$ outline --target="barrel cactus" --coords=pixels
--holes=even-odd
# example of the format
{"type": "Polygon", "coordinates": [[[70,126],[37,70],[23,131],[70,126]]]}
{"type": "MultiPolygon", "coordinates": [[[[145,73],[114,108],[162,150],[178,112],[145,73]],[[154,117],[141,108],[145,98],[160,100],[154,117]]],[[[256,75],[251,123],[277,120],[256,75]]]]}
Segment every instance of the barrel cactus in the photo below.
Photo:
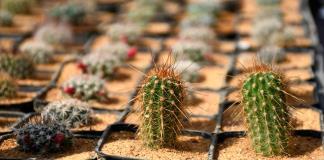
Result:
{"type": "Polygon", "coordinates": [[[94,53],[95,52],[96,52],[104,54],[108,54],[119,57],[119,58],[121,62],[125,62],[126,60],[133,59],[135,56],[137,52],[137,48],[135,47],[131,47],[127,44],[123,42],[117,42],[113,43],[110,43],[99,48],[95,49],[94,53]]]}
{"type": "Polygon", "coordinates": [[[121,64],[119,57],[116,55],[106,54],[95,52],[97,53],[91,53],[83,57],[79,63],[78,62],[78,67],[85,73],[86,73],[99,76],[99,77],[107,79],[112,79],[116,73],[116,72],[118,68],[121,64]]]}
{"type": "Polygon", "coordinates": [[[43,41],[49,44],[57,45],[64,44],[71,42],[73,40],[73,36],[71,28],[61,23],[47,23],[39,28],[36,33],[35,35],[35,39],[39,41],[43,41]]]}
{"type": "Polygon", "coordinates": [[[52,59],[54,54],[54,50],[52,46],[42,41],[29,41],[25,43],[20,47],[20,51],[27,56],[29,56],[34,63],[38,64],[47,63],[51,62],[52,59]]]}
{"type": "Polygon", "coordinates": [[[32,62],[29,57],[24,56],[20,55],[19,55],[4,54],[0,55],[0,71],[8,73],[11,76],[15,78],[18,78],[22,79],[27,78],[32,76],[35,70],[34,64],[32,62]]]}
{"type": "Polygon", "coordinates": [[[158,66],[152,71],[146,77],[138,95],[139,103],[141,110],[141,114],[140,116],[141,120],[139,134],[145,145],[151,148],[158,148],[167,146],[171,146],[175,145],[176,140],[182,126],[182,121],[186,115],[186,111],[184,105],[183,107],[185,96],[185,90],[184,83],[181,79],[174,71],[171,67],[165,66],[158,66]]]}
{"type": "Polygon", "coordinates": [[[138,25],[134,23],[115,23],[108,26],[107,29],[106,33],[111,40],[117,42],[115,41],[120,41],[120,40],[126,43],[132,44],[136,42],[140,36],[142,32],[142,28],[138,25]]]}
{"type": "Polygon", "coordinates": [[[86,8],[78,3],[74,2],[69,2],[53,7],[49,12],[49,16],[56,19],[61,21],[66,22],[77,25],[83,23],[84,20],[87,13],[86,8]]]}
{"type": "Polygon", "coordinates": [[[195,82],[199,81],[200,77],[199,71],[201,68],[202,67],[198,64],[192,61],[188,60],[179,60],[181,61],[177,61],[174,65],[175,70],[179,73],[182,79],[183,80],[187,82],[195,82]]]}
{"type": "Polygon", "coordinates": [[[199,41],[178,41],[172,48],[172,52],[177,60],[189,60],[200,63],[206,61],[208,56],[211,52],[211,47],[207,44],[203,42],[199,41]]]}
{"type": "Polygon", "coordinates": [[[4,11],[0,11],[0,26],[7,26],[5,27],[9,26],[12,26],[13,24],[13,17],[11,13],[7,11],[3,10],[4,11]]]}
{"type": "Polygon", "coordinates": [[[84,102],[82,102],[76,99],[64,99],[66,100],[61,100],[52,102],[47,105],[44,109],[41,114],[43,120],[46,121],[55,122],[63,124],[69,128],[75,128],[84,126],[90,124],[92,119],[91,118],[93,112],[88,104],[84,102]]]}
{"type": "Polygon", "coordinates": [[[17,96],[17,93],[18,87],[14,80],[7,74],[2,72],[0,72],[0,99],[11,98],[13,98],[17,96]]]}
{"type": "Polygon", "coordinates": [[[71,146],[73,136],[71,132],[63,125],[55,123],[51,123],[47,124],[39,122],[40,123],[34,124],[28,124],[20,128],[15,130],[16,139],[19,149],[20,149],[25,152],[30,152],[39,153],[43,154],[57,151],[61,151],[65,149],[70,146],[71,146]]]}
{"type": "Polygon", "coordinates": [[[182,39],[187,40],[191,40],[202,41],[207,43],[212,41],[215,40],[215,34],[213,30],[209,27],[204,26],[200,26],[198,27],[190,27],[182,29],[180,33],[179,34],[179,38],[182,39]]]}
{"type": "Polygon", "coordinates": [[[2,9],[6,10],[14,14],[27,14],[31,13],[33,5],[35,4],[35,1],[33,0],[1,0],[1,5],[2,9]]]}
{"type": "Polygon", "coordinates": [[[272,64],[279,63],[285,60],[286,56],[286,52],[283,49],[276,46],[264,46],[266,47],[262,47],[258,53],[258,57],[260,61],[266,64],[272,64]]]}
{"type": "Polygon", "coordinates": [[[241,90],[242,99],[241,103],[243,107],[246,123],[248,127],[248,134],[252,142],[253,147],[256,152],[266,156],[280,155],[286,153],[291,129],[289,124],[290,118],[288,111],[288,107],[286,103],[284,87],[285,83],[282,75],[272,69],[268,66],[262,64],[251,69],[248,70],[252,72],[247,73],[247,77],[243,82],[241,90]]]}
{"type": "Polygon", "coordinates": [[[100,78],[96,76],[83,74],[81,75],[77,75],[70,78],[70,79],[63,83],[62,90],[65,94],[71,97],[83,100],[85,101],[92,100],[104,101],[107,100],[108,93],[106,89],[105,88],[105,82],[100,78]]]}

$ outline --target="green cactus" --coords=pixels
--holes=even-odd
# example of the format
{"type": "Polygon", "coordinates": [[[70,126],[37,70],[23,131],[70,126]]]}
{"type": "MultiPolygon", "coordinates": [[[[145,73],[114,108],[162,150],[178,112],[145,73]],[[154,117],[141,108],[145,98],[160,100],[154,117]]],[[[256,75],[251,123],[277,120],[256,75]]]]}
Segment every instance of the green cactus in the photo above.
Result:
{"type": "Polygon", "coordinates": [[[265,65],[256,66],[243,82],[242,88],[241,89],[243,110],[244,109],[245,118],[248,128],[248,133],[255,151],[265,156],[269,156],[280,155],[286,153],[286,151],[289,139],[290,131],[288,107],[286,104],[284,89],[284,81],[281,75],[273,70],[269,67],[265,65]]]}
{"type": "Polygon", "coordinates": [[[115,23],[110,25],[107,28],[106,33],[111,40],[115,42],[122,41],[126,43],[132,44],[136,42],[142,33],[142,27],[134,23],[115,23]]]}
{"type": "Polygon", "coordinates": [[[33,0],[1,0],[1,5],[2,9],[6,10],[12,13],[13,14],[27,14],[31,13],[33,5],[35,4],[35,1],[33,0]]]}
{"type": "Polygon", "coordinates": [[[71,42],[73,39],[73,34],[71,28],[66,25],[62,23],[57,23],[59,24],[53,23],[49,23],[42,25],[37,31],[35,34],[35,40],[42,41],[52,45],[56,45],[65,44],[71,42]]]}
{"type": "Polygon", "coordinates": [[[41,115],[44,121],[56,122],[59,123],[63,124],[69,128],[75,128],[83,126],[90,124],[92,119],[91,118],[93,112],[89,105],[76,99],[64,99],[66,100],[55,101],[48,104],[42,112],[41,115]]]}
{"type": "Polygon", "coordinates": [[[158,148],[168,146],[173,146],[182,127],[182,119],[186,116],[186,112],[184,106],[183,107],[185,96],[185,89],[184,84],[181,80],[179,76],[174,73],[173,67],[161,66],[162,67],[157,67],[148,75],[143,84],[140,90],[139,95],[139,102],[141,110],[141,121],[140,130],[139,134],[146,146],[153,148],[158,148]]]}
{"type": "Polygon", "coordinates": [[[20,47],[20,51],[27,56],[29,56],[34,63],[37,64],[49,63],[52,59],[54,54],[54,48],[50,45],[42,41],[30,41],[25,43],[20,47]]]}
{"type": "Polygon", "coordinates": [[[49,12],[49,16],[62,21],[77,25],[78,24],[82,24],[84,20],[87,13],[86,8],[78,3],[68,2],[68,3],[56,6],[52,8],[49,12]]]}
{"type": "Polygon", "coordinates": [[[207,44],[205,42],[199,41],[193,41],[183,40],[185,41],[180,41],[175,44],[172,48],[172,52],[176,60],[190,60],[194,62],[201,63],[205,62],[206,60],[207,55],[211,53],[211,47],[207,44]]]}
{"type": "Polygon", "coordinates": [[[2,71],[7,73],[11,76],[15,78],[20,78],[22,79],[27,78],[32,76],[35,70],[34,64],[32,62],[28,57],[20,55],[19,55],[4,54],[0,55],[0,71],[2,71]]]}
{"type": "Polygon", "coordinates": [[[279,5],[281,0],[256,0],[257,4],[263,7],[263,6],[278,5],[279,5]]]}
{"type": "Polygon", "coordinates": [[[4,11],[0,11],[0,26],[7,26],[5,27],[9,26],[12,26],[13,24],[13,17],[11,13],[7,11],[3,10],[4,11]]]}
{"type": "Polygon", "coordinates": [[[17,93],[17,84],[15,82],[8,74],[0,72],[0,99],[7,98],[11,98],[16,97],[17,93]]]}

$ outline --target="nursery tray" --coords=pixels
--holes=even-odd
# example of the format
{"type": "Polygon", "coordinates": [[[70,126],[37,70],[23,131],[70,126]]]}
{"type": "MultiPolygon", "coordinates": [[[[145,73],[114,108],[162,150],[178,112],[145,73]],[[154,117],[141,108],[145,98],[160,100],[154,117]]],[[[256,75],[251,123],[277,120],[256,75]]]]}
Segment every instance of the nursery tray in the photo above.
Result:
{"type": "Polygon", "coordinates": [[[21,112],[11,111],[0,111],[0,135],[7,133],[11,131],[13,126],[15,126],[18,122],[19,124],[20,119],[24,117],[25,115],[25,114],[21,112]]]}

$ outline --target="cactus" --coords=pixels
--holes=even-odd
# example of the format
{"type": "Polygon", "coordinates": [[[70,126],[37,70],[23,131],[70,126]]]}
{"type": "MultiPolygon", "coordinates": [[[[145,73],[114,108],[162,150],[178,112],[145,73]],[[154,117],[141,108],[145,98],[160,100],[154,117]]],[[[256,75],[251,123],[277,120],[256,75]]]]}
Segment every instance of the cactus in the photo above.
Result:
{"type": "Polygon", "coordinates": [[[0,26],[12,26],[13,24],[13,17],[11,13],[7,11],[3,10],[5,11],[0,11],[0,26]]]}
{"type": "Polygon", "coordinates": [[[266,47],[262,47],[258,53],[258,57],[261,62],[266,64],[270,64],[277,63],[284,61],[286,57],[286,55],[285,51],[281,48],[274,46],[264,46],[266,47]]]}
{"type": "Polygon", "coordinates": [[[141,122],[140,127],[139,134],[145,145],[151,148],[158,148],[168,146],[173,146],[182,127],[182,120],[186,115],[186,111],[183,105],[185,96],[185,89],[184,84],[179,77],[170,66],[165,65],[163,66],[159,66],[155,68],[147,75],[141,88],[138,96],[141,110],[141,122]]]}
{"type": "Polygon", "coordinates": [[[209,27],[203,26],[199,26],[201,27],[190,27],[182,29],[180,33],[179,34],[180,39],[189,40],[193,40],[207,42],[205,43],[215,40],[215,34],[213,30],[209,27]]]}
{"type": "Polygon", "coordinates": [[[35,4],[35,1],[33,0],[1,0],[1,5],[2,9],[6,10],[12,13],[13,14],[27,14],[31,13],[33,5],[35,4]]]}
{"type": "Polygon", "coordinates": [[[284,154],[287,148],[290,131],[288,108],[286,104],[284,87],[285,83],[282,75],[267,66],[263,64],[250,69],[247,78],[243,82],[241,90],[242,102],[245,118],[248,128],[248,133],[255,151],[265,156],[271,156],[284,154]]]}
{"type": "Polygon", "coordinates": [[[87,101],[90,100],[96,100],[103,101],[107,100],[107,98],[108,94],[106,89],[105,88],[105,82],[100,78],[96,76],[88,75],[83,75],[85,74],[81,75],[77,75],[72,77],[64,83],[62,87],[62,91],[66,94],[74,98],[76,98],[87,101]]]}
{"type": "Polygon", "coordinates": [[[204,27],[208,27],[215,23],[216,19],[211,15],[207,14],[204,14],[200,15],[188,15],[184,18],[182,19],[180,24],[181,28],[198,27],[202,26],[204,27]]]}
{"type": "Polygon", "coordinates": [[[199,1],[195,1],[189,4],[186,9],[187,13],[187,14],[192,15],[202,15],[207,14],[212,16],[216,14],[216,13],[220,8],[220,3],[219,1],[203,0],[197,0],[199,1]]]}
{"type": "Polygon", "coordinates": [[[135,47],[131,47],[127,44],[123,42],[116,42],[114,43],[110,43],[99,48],[95,49],[94,53],[95,52],[97,52],[103,54],[111,54],[111,55],[119,57],[119,58],[121,62],[125,62],[126,60],[134,58],[137,52],[137,48],[135,47]]]}
{"type": "Polygon", "coordinates": [[[50,63],[53,57],[54,51],[53,47],[41,41],[28,41],[21,46],[20,51],[31,58],[34,63],[39,64],[44,63],[50,63]]]}
{"type": "Polygon", "coordinates": [[[64,125],[53,123],[46,124],[44,123],[38,123],[36,124],[28,124],[20,128],[15,130],[16,140],[18,144],[20,149],[25,152],[28,152],[41,153],[41,154],[64,150],[66,147],[71,146],[72,142],[73,135],[72,134],[64,125]]]}
{"type": "Polygon", "coordinates": [[[18,88],[16,83],[15,82],[8,74],[0,72],[0,99],[7,98],[11,98],[16,97],[18,88]]]}
{"type": "Polygon", "coordinates": [[[281,9],[281,8],[270,6],[272,7],[268,6],[270,7],[264,7],[258,11],[254,19],[255,22],[261,21],[265,19],[276,18],[281,21],[282,21],[284,15],[282,10],[281,9]]]}
{"type": "Polygon", "coordinates": [[[0,54],[0,71],[8,73],[11,76],[15,78],[22,78],[22,79],[30,77],[33,75],[35,68],[32,62],[28,57],[21,55],[2,54],[1,56],[0,54]]]}
{"type": "Polygon", "coordinates": [[[93,112],[88,104],[84,102],[82,102],[76,99],[64,99],[66,100],[61,100],[52,102],[47,105],[44,109],[41,114],[43,120],[45,121],[56,122],[62,124],[63,124],[69,128],[75,128],[83,126],[88,125],[90,124],[92,119],[91,118],[93,112]]]}
{"type": "Polygon", "coordinates": [[[132,44],[136,42],[141,34],[142,32],[142,28],[138,25],[134,23],[113,23],[115,24],[111,24],[107,29],[106,33],[109,37],[111,40],[116,42],[121,40],[122,41],[126,43],[132,44]]]}
{"type": "Polygon", "coordinates": [[[128,13],[126,18],[129,21],[137,23],[141,25],[146,25],[155,15],[159,8],[160,9],[163,5],[163,1],[159,0],[139,0],[134,2],[134,5],[128,13]]]}
{"type": "Polygon", "coordinates": [[[263,7],[266,6],[275,5],[279,5],[280,4],[280,0],[256,0],[257,4],[263,7]]]}
{"type": "Polygon", "coordinates": [[[78,67],[85,73],[87,73],[99,76],[99,77],[107,79],[112,79],[116,73],[116,72],[118,68],[121,64],[119,57],[116,55],[107,54],[97,53],[92,53],[83,57],[81,61],[79,62],[78,67]]]}
{"type": "Polygon", "coordinates": [[[203,42],[199,41],[178,41],[172,48],[172,52],[173,52],[176,59],[185,60],[190,60],[194,62],[202,62],[206,61],[208,55],[211,51],[211,50],[210,46],[203,42]]]}
{"type": "Polygon", "coordinates": [[[179,60],[181,61],[177,61],[174,65],[175,66],[174,68],[180,75],[182,79],[183,80],[187,82],[197,82],[200,78],[199,70],[201,69],[200,65],[196,63],[189,60],[179,60]]]}
{"type": "Polygon", "coordinates": [[[75,25],[82,24],[84,21],[85,17],[87,13],[86,8],[78,3],[71,2],[67,2],[67,3],[53,7],[49,12],[49,16],[56,19],[61,21],[70,23],[75,25]]]}
{"type": "Polygon", "coordinates": [[[55,24],[57,23],[47,23],[39,28],[36,33],[35,35],[35,39],[39,41],[43,41],[49,44],[57,45],[62,44],[68,43],[72,41],[73,39],[73,37],[71,29],[67,26],[61,23],[55,24]]]}

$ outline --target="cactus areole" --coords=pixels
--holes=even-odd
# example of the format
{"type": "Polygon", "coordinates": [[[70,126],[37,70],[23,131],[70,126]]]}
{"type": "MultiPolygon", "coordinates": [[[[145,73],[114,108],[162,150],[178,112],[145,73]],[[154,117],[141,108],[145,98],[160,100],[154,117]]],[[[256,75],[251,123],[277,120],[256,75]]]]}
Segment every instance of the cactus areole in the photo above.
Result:
{"type": "Polygon", "coordinates": [[[288,144],[288,139],[290,131],[289,126],[289,119],[288,108],[285,102],[285,95],[283,89],[283,81],[281,75],[264,66],[261,66],[258,71],[254,71],[249,74],[243,83],[241,92],[242,96],[242,103],[244,111],[246,123],[248,127],[248,133],[255,151],[265,156],[270,156],[281,155],[286,153],[286,149],[288,144]]]}
{"type": "Polygon", "coordinates": [[[167,146],[174,146],[178,135],[182,127],[182,121],[186,115],[186,113],[182,104],[184,103],[184,87],[183,83],[180,79],[179,75],[175,74],[172,67],[161,66],[156,68],[148,75],[141,88],[139,94],[140,103],[141,111],[141,121],[140,130],[139,134],[143,141],[145,145],[151,148],[159,148],[167,146]]]}

